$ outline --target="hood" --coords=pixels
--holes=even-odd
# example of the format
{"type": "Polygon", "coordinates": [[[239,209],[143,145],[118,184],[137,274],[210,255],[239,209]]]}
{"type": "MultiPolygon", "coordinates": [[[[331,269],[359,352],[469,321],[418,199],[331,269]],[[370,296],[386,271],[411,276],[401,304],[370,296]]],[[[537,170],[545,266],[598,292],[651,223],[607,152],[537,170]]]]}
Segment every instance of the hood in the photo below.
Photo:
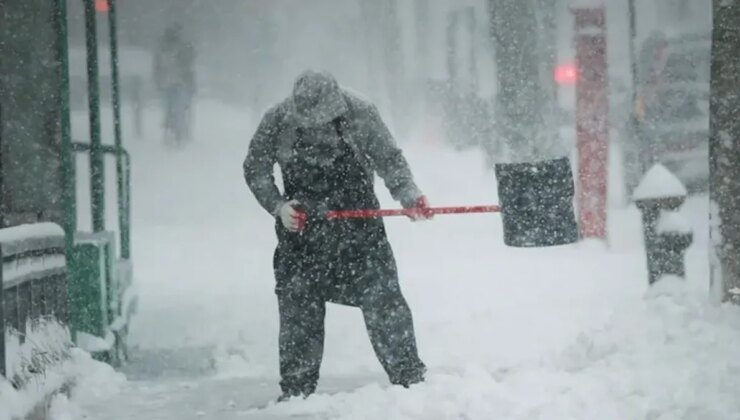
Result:
{"type": "Polygon", "coordinates": [[[347,112],[348,108],[341,90],[335,78],[327,72],[319,72],[310,70],[302,73],[296,80],[291,98],[291,110],[298,124],[303,127],[314,127],[331,121],[347,112]]]}

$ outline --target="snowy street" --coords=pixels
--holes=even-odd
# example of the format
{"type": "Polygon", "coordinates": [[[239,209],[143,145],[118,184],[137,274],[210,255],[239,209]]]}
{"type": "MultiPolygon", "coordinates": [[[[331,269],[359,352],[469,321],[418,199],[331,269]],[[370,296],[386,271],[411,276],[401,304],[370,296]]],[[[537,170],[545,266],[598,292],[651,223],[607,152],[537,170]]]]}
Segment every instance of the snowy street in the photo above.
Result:
{"type": "Polygon", "coordinates": [[[0,1],[0,420],[740,420],[740,124],[740,30],[740,0],[104,0],[0,1]]]}
{"type": "MultiPolygon", "coordinates": [[[[327,305],[326,346],[318,393],[306,400],[271,405],[278,395],[277,302],[273,291],[272,254],[276,243],[272,218],[260,208],[242,180],[241,165],[256,122],[241,111],[206,101],[197,107],[195,142],[179,150],[166,149],[159,140],[155,117],[148,117],[144,138],[127,140],[133,161],[133,257],[140,297],[139,312],[132,327],[132,360],[120,389],[73,394],[69,414],[78,409],[90,419],[280,419],[285,418],[368,419],[739,419],[740,403],[736,397],[740,384],[740,309],[711,305],[708,292],[706,198],[692,198],[683,208],[696,231],[687,259],[688,281],[661,283],[648,292],[639,214],[633,206],[609,208],[609,245],[589,242],[549,249],[516,249],[503,246],[500,215],[437,216],[433,221],[413,223],[402,217],[385,221],[399,267],[402,288],[412,309],[422,359],[429,367],[426,383],[407,389],[390,386],[372,351],[359,309],[327,305]]],[[[459,153],[442,145],[411,139],[399,140],[420,186],[433,205],[496,204],[496,180],[477,151],[459,153]]],[[[385,207],[397,207],[379,179],[375,187],[385,207]]]]}

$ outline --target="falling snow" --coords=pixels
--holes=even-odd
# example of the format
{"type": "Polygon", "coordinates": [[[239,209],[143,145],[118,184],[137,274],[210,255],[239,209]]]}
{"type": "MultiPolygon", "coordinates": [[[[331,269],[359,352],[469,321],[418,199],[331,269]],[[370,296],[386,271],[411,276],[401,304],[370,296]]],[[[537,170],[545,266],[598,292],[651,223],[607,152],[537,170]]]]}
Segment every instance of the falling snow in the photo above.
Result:
{"type": "MultiPolygon", "coordinates": [[[[66,329],[31,331],[24,342],[18,333],[7,334],[9,378],[24,372],[32,352],[29,340],[65,343],[66,359],[21,390],[0,378],[0,420],[15,419],[49,396],[51,419],[407,419],[732,419],[739,411],[740,309],[722,303],[721,225],[719,205],[708,198],[708,109],[711,8],[710,0],[639,2],[634,87],[630,58],[628,2],[523,0],[405,1],[252,1],[162,0],[158,2],[118,2],[123,141],[132,158],[132,261],[120,268],[122,276],[132,270],[136,284],[124,298],[129,303],[138,293],[138,309],[129,326],[129,362],[117,370],[89,355],[112,347],[114,337],[79,333],[71,350],[66,329]],[[664,277],[649,287],[640,215],[634,201],[685,196],[680,211],[661,211],[657,231],[694,235],[685,257],[686,278],[664,277]],[[589,216],[579,210],[607,205],[606,238],[577,241],[589,216]],[[327,211],[402,209],[412,212],[399,217],[328,220],[327,211]],[[606,25],[574,28],[573,10],[606,5],[606,25]],[[429,207],[501,204],[499,213],[430,215],[429,207]],[[576,34],[597,38],[604,33],[607,49],[577,50],[576,34]],[[601,53],[608,64],[604,75],[586,66],[601,53]],[[582,146],[589,134],[604,136],[603,148],[582,146]],[[69,394],[49,395],[64,383],[74,383],[69,394]],[[587,85],[604,87],[603,94],[583,95],[587,85]],[[578,174],[598,174],[602,168],[607,179],[582,179],[578,174]],[[578,110],[575,96],[595,102],[578,110]]],[[[90,139],[82,2],[70,2],[68,19],[72,139],[90,139]]],[[[19,94],[2,95],[3,115],[28,88],[45,107],[60,103],[37,79],[50,72],[52,59],[37,66],[15,37],[12,58],[0,61],[0,83],[19,94]]],[[[102,138],[112,142],[110,49],[100,35],[102,138]]],[[[78,225],[82,231],[90,226],[90,159],[76,154],[78,225]]],[[[55,183],[43,181],[46,192],[11,182],[12,211],[26,200],[61,204],[55,183]]],[[[18,226],[0,234],[0,243],[61,233],[57,225],[18,226]]],[[[106,228],[118,232],[115,168],[107,164],[106,228]]],[[[7,126],[12,138],[47,139],[30,122],[16,116],[7,126]]],[[[33,143],[34,167],[54,176],[53,165],[36,162],[51,145],[33,143]]],[[[40,256],[32,267],[60,268],[66,260],[40,256]]],[[[3,270],[6,282],[28,273],[29,266],[3,270]]],[[[40,30],[31,50],[55,45],[40,30]]],[[[730,132],[718,134],[721,145],[735,144],[730,132]]],[[[14,156],[9,167],[21,168],[28,159],[14,156]]],[[[99,33],[107,33],[106,19],[98,19],[99,33]]],[[[110,320],[119,331],[125,317],[110,320]]],[[[36,117],[42,107],[26,104],[36,117]]]]}

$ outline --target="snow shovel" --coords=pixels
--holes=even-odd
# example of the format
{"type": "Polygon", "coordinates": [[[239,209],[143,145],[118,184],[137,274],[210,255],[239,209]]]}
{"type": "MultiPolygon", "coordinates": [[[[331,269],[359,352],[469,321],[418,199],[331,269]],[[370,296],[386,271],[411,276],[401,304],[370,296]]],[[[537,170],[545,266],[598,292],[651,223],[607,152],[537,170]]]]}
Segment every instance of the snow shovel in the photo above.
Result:
{"type": "MultiPolygon", "coordinates": [[[[498,194],[502,205],[491,205],[448,207],[432,207],[424,210],[432,214],[501,213],[505,245],[513,247],[546,247],[570,244],[578,241],[580,236],[573,205],[574,188],[569,161],[565,158],[531,163],[496,164],[496,172],[498,183],[498,194]]],[[[348,219],[414,215],[420,209],[365,209],[333,211],[323,213],[327,219],[348,219]]]]}

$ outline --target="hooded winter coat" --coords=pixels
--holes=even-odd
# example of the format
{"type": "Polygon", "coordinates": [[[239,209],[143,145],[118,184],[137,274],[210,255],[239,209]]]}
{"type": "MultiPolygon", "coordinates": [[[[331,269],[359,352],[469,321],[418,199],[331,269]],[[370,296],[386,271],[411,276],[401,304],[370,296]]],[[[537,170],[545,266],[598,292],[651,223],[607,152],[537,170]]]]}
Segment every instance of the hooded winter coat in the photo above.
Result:
{"type": "Polygon", "coordinates": [[[245,179],[261,206],[273,215],[277,215],[279,209],[286,201],[275,184],[273,169],[276,163],[282,167],[293,155],[299,129],[309,129],[324,125],[341,116],[344,122],[343,139],[364,171],[368,182],[373,185],[375,172],[384,181],[393,198],[409,209],[422,194],[415,183],[407,162],[389,130],[383,122],[375,105],[339,87],[335,79],[326,73],[305,72],[296,80],[293,94],[266,112],[259,125],[249,145],[249,150],[243,165],[245,179]]]}

